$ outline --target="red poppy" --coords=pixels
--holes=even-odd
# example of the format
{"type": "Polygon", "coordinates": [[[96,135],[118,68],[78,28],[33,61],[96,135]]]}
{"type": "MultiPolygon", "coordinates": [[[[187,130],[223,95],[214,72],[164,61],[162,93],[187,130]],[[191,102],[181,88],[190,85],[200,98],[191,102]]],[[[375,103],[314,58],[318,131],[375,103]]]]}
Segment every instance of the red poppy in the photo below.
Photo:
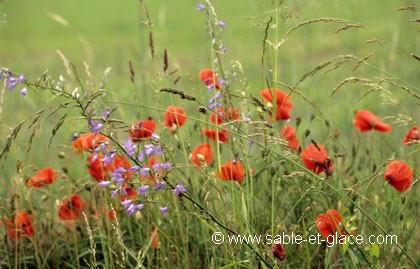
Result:
{"type": "Polygon", "coordinates": [[[97,148],[102,143],[108,142],[110,140],[109,139],[101,134],[87,133],[85,133],[76,139],[72,144],[73,149],[76,154],[80,154],[84,151],[91,151],[97,148]]]}
{"type": "Polygon", "coordinates": [[[16,211],[15,214],[13,222],[9,220],[8,216],[4,218],[7,226],[7,233],[10,238],[14,239],[18,239],[22,237],[32,237],[34,234],[34,230],[31,223],[33,219],[33,217],[26,212],[16,211]]]}
{"type": "Polygon", "coordinates": [[[129,133],[129,134],[133,142],[138,142],[150,138],[154,132],[156,127],[156,123],[152,120],[145,120],[134,123],[130,128],[129,133]]]}
{"type": "Polygon", "coordinates": [[[417,126],[413,126],[408,132],[405,137],[404,142],[403,140],[404,145],[408,145],[407,146],[416,144],[420,139],[420,134],[418,129],[417,126]]]}
{"type": "MultiPolygon", "coordinates": [[[[275,105],[273,104],[274,102],[274,94],[273,89],[265,89],[260,92],[260,94],[265,101],[268,102],[268,107],[271,108],[275,108],[276,110],[276,121],[283,120],[287,120],[291,118],[290,113],[290,112],[293,108],[293,106],[290,100],[291,100],[291,96],[282,91],[278,89],[275,89],[275,105]]],[[[271,113],[270,118],[271,118],[273,113],[271,113]]]]}
{"type": "Polygon", "coordinates": [[[227,130],[223,129],[224,130],[214,130],[203,128],[202,131],[205,136],[211,140],[215,141],[219,141],[219,142],[224,144],[228,142],[229,138],[229,134],[227,130]]]}
{"type": "Polygon", "coordinates": [[[321,214],[318,215],[316,220],[316,224],[319,231],[324,238],[330,243],[332,243],[334,238],[335,234],[338,233],[338,227],[341,223],[342,227],[342,228],[340,232],[339,233],[341,234],[340,238],[346,234],[344,228],[343,221],[343,217],[335,210],[331,209],[327,211],[325,215],[321,214]]]}
{"type": "MultiPolygon", "coordinates": [[[[241,184],[246,176],[246,173],[243,164],[238,160],[232,160],[234,161],[229,161],[220,167],[220,171],[215,173],[215,176],[225,181],[235,181],[241,184]]],[[[253,169],[251,169],[250,171],[251,175],[253,173],[253,169]]]]}
{"type": "Polygon", "coordinates": [[[120,193],[119,196],[120,201],[129,200],[134,200],[137,196],[137,192],[130,186],[126,184],[123,184],[123,188],[125,192],[125,194],[120,193]]]}
{"type": "Polygon", "coordinates": [[[364,132],[372,130],[375,130],[379,132],[391,132],[391,126],[387,124],[382,122],[378,117],[371,112],[367,110],[359,110],[355,115],[354,121],[354,125],[359,131],[360,132],[364,132]]]}
{"type": "Polygon", "coordinates": [[[291,126],[284,126],[280,131],[280,133],[284,139],[288,141],[288,147],[293,150],[296,151],[300,150],[299,149],[299,142],[295,132],[295,128],[291,126]]]}
{"type": "Polygon", "coordinates": [[[82,212],[87,208],[87,204],[83,202],[82,198],[77,194],[73,194],[70,198],[63,200],[58,212],[58,217],[62,220],[76,220],[82,216],[82,212]]]}
{"type": "Polygon", "coordinates": [[[211,145],[207,143],[203,143],[193,150],[190,156],[190,159],[196,166],[201,167],[204,163],[208,165],[210,165],[213,161],[213,153],[211,145]]]}
{"type": "Polygon", "coordinates": [[[384,175],[385,180],[398,191],[401,192],[405,191],[409,189],[411,185],[413,177],[413,173],[409,166],[405,163],[403,161],[397,160],[392,160],[394,161],[390,161],[387,165],[386,171],[384,175]]]}
{"type": "Polygon", "coordinates": [[[217,76],[214,74],[213,70],[209,69],[204,69],[199,72],[200,81],[201,79],[206,85],[209,88],[215,87],[216,89],[220,89],[220,85],[219,85],[217,76]]]}
{"type": "Polygon", "coordinates": [[[274,243],[272,246],[272,252],[275,257],[279,260],[282,261],[286,258],[286,251],[284,245],[280,243],[274,243]]]}
{"type": "Polygon", "coordinates": [[[149,234],[151,238],[151,243],[150,247],[154,250],[155,250],[159,247],[160,243],[159,240],[158,231],[153,225],[152,227],[149,234]]]}
{"type": "Polygon", "coordinates": [[[210,116],[211,123],[218,125],[222,124],[224,122],[231,121],[240,120],[239,111],[238,109],[234,109],[230,107],[226,110],[222,108],[217,109],[216,112],[217,113],[212,113],[211,118],[210,116]]]}
{"type": "Polygon", "coordinates": [[[27,182],[27,186],[32,187],[39,188],[52,183],[57,179],[57,175],[55,171],[50,167],[47,167],[42,169],[37,173],[27,182]]]}
{"type": "Polygon", "coordinates": [[[325,172],[328,178],[333,172],[333,164],[331,160],[328,156],[324,146],[319,144],[316,146],[313,144],[311,144],[303,150],[301,154],[302,161],[306,168],[312,171],[317,174],[325,172]]]}
{"type": "Polygon", "coordinates": [[[181,108],[179,107],[169,106],[166,110],[163,125],[164,126],[168,127],[171,133],[175,130],[178,126],[181,127],[185,124],[187,120],[185,111],[181,108]]]}
{"type": "MultiPolygon", "coordinates": [[[[113,158],[111,163],[104,165],[103,159],[103,155],[99,154],[96,155],[92,154],[89,158],[88,162],[89,166],[88,172],[95,180],[99,182],[104,181],[108,179],[108,173],[113,172],[119,167],[123,168],[127,170],[131,167],[130,163],[125,156],[118,155],[113,158]]],[[[131,173],[128,173],[124,176],[127,178],[131,178],[131,173]]]]}

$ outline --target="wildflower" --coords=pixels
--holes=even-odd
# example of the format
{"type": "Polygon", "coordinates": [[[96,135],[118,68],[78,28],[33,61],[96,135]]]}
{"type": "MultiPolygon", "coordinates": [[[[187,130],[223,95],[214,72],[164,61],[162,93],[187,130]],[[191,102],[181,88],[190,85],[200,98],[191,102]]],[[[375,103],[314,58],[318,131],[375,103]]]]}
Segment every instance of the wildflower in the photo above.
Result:
{"type": "Polygon", "coordinates": [[[27,187],[32,187],[39,188],[52,183],[56,181],[57,177],[57,175],[55,171],[50,167],[46,167],[37,172],[27,183],[27,187]]]}
{"type": "Polygon", "coordinates": [[[185,111],[181,108],[179,107],[170,106],[166,109],[165,113],[165,116],[164,121],[162,125],[168,127],[172,134],[177,127],[181,127],[185,124],[187,120],[185,111]]]}
{"type": "Polygon", "coordinates": [[[413,126],[407,133],[403,142],[404,144],[404,145],[408,146],[416,144],[416,142],[420,141],[420,136],[419,129],[416,127],[418,126],[413,126]]]}
{"type": "MultiPolygon", "coordinates": [[[[242,163],[238,160],[232,160],[234,161],[229,161],[220,167],[219,172],[216,172],[215,175],[216,177],[221,179],[225,181],[235,181],[239,183],[240,184],[242,184],[244,179],[246,176],[246,172],[242,163]]],[[[254,169],[250,169],[250,174],[252,174],[254,169]]]]}
{"type": "Polygon", "coordinates": [[[133,144],[131,139],[127,139],[129,140],[126,140],[123,146],[123,147],[126,151],[127,157],[131,158],[133,156],[136,149],[136,146],[133,144]]]}
{"type": "Polygon", "coordinates": [[[386,171],[384,175],[385,180],[399,192],[403,192],[409,189],[411,185],[413,177],[413,173],[409,166],[405,163],[402,161],[398,160],[395,160],[391,161],[387,164],[386,171]]]}
{"type": "Polygon", "coordinates": [[[151,243],[150,247],[155,250],[159,247],[160,242],[159,241],[158,235],[158,231],[152,224],[152,227],[149,234],[151,238],[151,243]]]}
{"type": "Polygon", "coordinates": [[[73,150],[75,154],[79,154],[84,151],[92,151],[96,149],[100,146],[100,144],[109,142],[109,139],[101,134],[89,133],[85,133],[75,139],[72,143],[73,150]]]}
{"type": "Polygon", "coordinates": [[[167,217],[168,213],[168,208],[166,207],[160,207],[160,211],[163,216],[166,217],[167,217]]]}
{"type": "Polygon", "coordinates": [[[205,136],[211,140],[216,141],[217,141],[224,144],[228,142],[229,138],[229,134],[227,130],[223,129],[224,130],[214,130],[203,128],[202,131],[205,136]]]}
{"type": "Polygon", "coordinates": [[[221,108],[216,110],[216,113],[213,113],[210,118],[211,123],[218,125],[222,124],[225,120],[225,122],[230,121],[240,120],[239,111],[238,109],[229,108],[226,110],[221,108]]]}
{"type": "Polygon", "coordinates": [[[26,96],[28,92],[27,93],[27,89],[25,86],[20,92],[22,96],[26,96]]]}
{"type": "Polygon", "coordinates": [[[220,85],[219,85],[217,76],[214,74],[213,70],[209,69],[204,69],[199,72],[200,81],[201,80],[206,84],[207,88],[211,90],[215,88],[219,90],[220,89],[220,85]]]}
{"type": "Polygon", "coordinates": [[[281,136],[286,140],[288,141],[288,147],[293,150],[296,151],[300,150],[299,149],[299,142],[295,132],[295,128],[291,126],[284,126],[280,131],[281,136]]]}
{"type": "Polygon", "coordinates": [[[125,210],[129,208],[128,207],[132,204],[133,201],[131,200],[127,200],[127,199],[119,203],[122,205],[123,205],[123,206],[125,210]]]}
{"type": "Polygon", "coordinates": [[[343,222],[343,217],[336,210],[332,209],[328,210],[325,215],[321,214],[318,215],[316,220],[316,224],[318,229],[321,234],[329,243],[333,242],[334,237],[337,233],[341,234],[340,238],[343,236],[345,236],[345,232],[343,222]],[[341,224],[342,228],[340,232],[338,232],[338,228],[341,224]]]}
{"type": "Polygon", "coordinates": [[[283,261],[286,257],[286,251],[284,245],[281,243],[275,243],[272,245],[272,249],[271,249],[273,254],[278,260],[283,261]]]}
{"type": "Polygon", "coordinates": [[[151,138],[153,134],[156,127],[156,123],[152,120],[142,120],[144,121],[137,122],[132,125],[129,131],[129,134],[133,142],[139,142],[143,140],[151,138]]]}
{"type": "Polygon", "coordinates": [[[200,167],[205,164],[210,165],[213,161],[213,153],[211,145],[207,143],[203,143],[196,147],[192,152],[190,156],[191,163],[192,161],[196,166],[200,167]]]}
{"type": "Polygon", "coordinates": [[[387,124],[382,122],[378,117],[371,112],[367,110],[359,110],[355,115],[353,125],[354,123],[355,128],[359,130],[359,132],[364,132],[372,130],[375,130],[379,132],[391,132],[391,126],[387,124]]]}
{"type": "MultiPolygon", "coordinates": [[[[260,93],[263,99],[267,102],[267,106],[270,108],[275,108],[276,110],[276,114],[275,119],[276,121],[283,120],[287,120],[291,118],[290,113],[290,112],[293,108],[293,106],[290,100],[291,96],[288,95],[284,92],[278,89],[263,89],[260,93]],[[275,99],[274,98],[274,90],[275,90],[275,99]]],[[[274,113],[271,113],[270,117],[272,117],[274,113]]]]}
{"type": "Polygon", "coordinates": [[[121,196],[120,194],[120,201],[128,200],[132,200],[136,198],[137,196],[137,192],[130,186],[126,184],[122,184],[121,190],[122,189],[123,191],[121,196]]]}
{"type": "Polygon", "coordinates": [[[145,185],[140,187],[137,189],[138,194],[144,196],[146,196],[150,188],[150,186],[149,185],[145,185]]]}
{"type": "Polygon", "coordinates": [[[226,28],[226,24],[224,22],[220,21],[216,24],[222,29],[226,28]]]}
{"type": "Polygon", "coordinates": [[[103,123],[98,123],[90,118],[88,119],[88,123],[91,127],[90,131],[95,134],[99,134],[99,133],[103,126],[103,123]]]}
{"type": "Polygon", "coordinates": [[[200,10],[205,10],[205,8],[204,4],[200,2],[200,4],[199,2],[196,6],[196,9],[202,11],[200,10]]]}
{"type": "Polygon", "coordinates": [[[155,191],[158,191],[164,188],[166,185],[164,182],[160,182],[156,181],[155,184],[155,191]]]}
{"type": "Polygon", "coordinates": [[[82,199],[78,194],[73,194],[70,198],[63,200],[58,212],[58,215],[61,220],[76,220],[81,217],[83,211],[87,208],[87,204],[84,203],[82,199]]]}
{"type": "Polygon", "coordinates": [[[144,204],[140,204],[136,205],[135,204],[131,204],[126,210],[129,215],[132,216],[136,211],[140,211],[144,208],[144,204]]]}
{"type": "Polygon", "coordinates": [[[32,237],[34,234],[34,230],[31,223],[33,218],[31,215],[26,212],[18,211],[16,211],[14,217],[13,222],[9,220],[8,216],[4,218],[7,226],[7,233],[10,238],[14,239],[18,239],[22,237],[32,237]]]}
{"type": "Polygon", "coordinates": [[[306,167],[306,168],[319,175],[320,173],[325,172],[328,178],[333,172],[333,164],[331,160],[328,156],[324,146],[319,144],[315,146],[314,144],[311,144],[303,150],[301,154],[303,163],[306,167]]]}
{"type": "Polygon", "coordinates": [[[187,190],[184,186],[183,183],[181,183],[177,185],[176,186],[173,190],[175,194],[175,195],[179,197],[182,193],[187,192],[187,190]]]}
{"type": "MultiPolygon", "coordinates": [[[[88,172],[93,178],[99,182],[108,180],[108,173],[113,172],[118,168],[126,169],[124,170],[128,172],[123,175],[124,178],[130,177],[130,173],[128,171],[131,167],[130,162],[123,156],[117,155],[110,161],[106,158],[99,154],[97,156],[93,154],[89,157],[88,163],[89,167],[88,172]]],[[[116,174],[113,175],[116,176],[116,174]]]]}
{"type": "Polygon", "coordinates": [[[104,188],[108,188],[106,187],[110,186],[111,182],[109,181],[102,181],[98,183],[99,187],[104,188]]]}

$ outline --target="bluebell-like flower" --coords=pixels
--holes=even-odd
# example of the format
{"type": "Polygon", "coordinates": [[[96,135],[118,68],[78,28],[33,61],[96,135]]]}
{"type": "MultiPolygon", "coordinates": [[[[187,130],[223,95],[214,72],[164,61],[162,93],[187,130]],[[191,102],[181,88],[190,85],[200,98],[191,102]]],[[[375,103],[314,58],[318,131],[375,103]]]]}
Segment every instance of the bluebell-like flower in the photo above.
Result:
{"type": "Polygon", "coordinates": [[[205,10],[205,8],[204,4],[200,2],[200,3],[197,4],[196,9],[199,10],[205,10]]]}
{"type": "Polygon", "coordinates": [[[164,182],[157,182],[156,180],[155,185],[155,191],[158,191],[164,188],[166,185],[164,182]]]}
{"type": "Polygon", "coordinates": [[[123,147],[126,151],[127,153],[127,157],[131,158],[133,156],[136,149],[136,146],[133,144],[131,139],[127,139],[129,140],[126,140],[123,146],[123,147]]]}
{"type": "Polygon", "coordinates": [[[220,21],[218,22],[218,26],[222,29],[226,28],[226,24],[224,22],[220,21]]]}
{"type": "Polygon", "coordinates": [[[26,96],[27,94],[27,89],[25,86],[20,92],[22,96],[26,96]]]}
{"type": "Polygon", "coordinates": [[[150,188],[150,186],[149,185],[145,185],[140,187],[137,189],[137,192],[140,194],[138,195],[146,196],[150,188]]]}
{"type": "Polygon", "coordinates": [[[168,208],[166,207],[160,207],[160,211],[163,216],[166,217],[167,217],[168,213],[168,208]]]}
{"type": "Polygon", "coordinates": [[[173,190],[176,196],[180,196],[182,192],[183,193],[188,191],[187,190],[184,186],[183,183],[181,183],[177,185],[173,190]]]}
{"type": "Polygon", "coordinates": [[[130,216],[132,215],[137,211],[139,211],[143,209],[144,207],[144,205],[142,204],[134,205],[136,204],[132,204],[127,208],[127,212],[130,216]]]}
{"type": "Polygon", "coordinates": [[[108,187],[111,183],[110,181],[101,181],[98,183],[99,187],[104,188],[108,187]]]}
{"type": "Polygon", "coordinates": [[[122,205],[123,205],[124,209],[126,209],[131,205],[133,201],[131,200],[125,200],[119,203],[122,205]]]}
{"type": "Polygon", "coordinates": [[[140,167],[140,175],[143,177],[147,177],[149,173],[150,169],[151,168],[146,167],[142,167],[141,169],[140,167]]]}

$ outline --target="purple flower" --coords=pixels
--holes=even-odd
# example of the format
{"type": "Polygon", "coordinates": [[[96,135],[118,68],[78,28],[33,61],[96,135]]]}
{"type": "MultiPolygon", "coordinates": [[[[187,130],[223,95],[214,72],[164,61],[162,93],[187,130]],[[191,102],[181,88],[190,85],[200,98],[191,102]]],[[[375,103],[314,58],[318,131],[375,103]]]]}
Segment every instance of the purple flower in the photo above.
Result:
{"type": "Polygon", "coordinates": [[[102,181],[98,183],[99,187],[104,188],[108,187],[111,183],[110,181],[102,181]]]}
{"type": "Polygon", "coordinates": [[[95,121],[90,118],[88,119],[88,123],[91,127],[91,130],[89,130],[93,133],[98,134],[103,126],[102,122],[101,124],[100,122],[99,124],[95,122],[95,121]]]}
{"type": "Polygon", "coordinates": [[[142,167],[141,169],[140,167],[140,175],[143,177],[147,177],[149,173],[150,169],[151,168],[146,167],[142,167]]]}
{"type": "Polygon", "coordinates": [[[27,94],[27,89],[25,86],[20,92],[22,96],[26,96],[27,94]]]}
{"type": "Polygon", "coordinates": [[[199,2],[196,6],[196,9],[202,11],[200,10],[205,10],[205,8],[204,4],[200,2],[200,4],[199,2]]]}
{"type": "Polygon", "coordinates": [[[128,172],[135,173],[141,169],[140,166],[133,166],[129,168],[128,171],[128,172]]]}
{"type": "Polygon", "coordinates": [[[114,150],[111,151],[107,153],[109,154],[107,154],[100,160],[102,161],[104,166],[111,165],[112,165],[113,161],[113,160],[115,156],[116,151],[114,150]]]}
{"type": "Polygon", "coordinates": [[[162,182],[157,182],[156,180],[155,185],[155,191],[158,191],[162,189],[166,186],[166,184],[162,182]]]}
{"type": "Polygon", "coordinates": [[[139,153],[137,157],[137,159],[140,161],[138,162],[143,162],[144,160],[144,152],[143,151],[139,153]]]}
{"type": "Polygon", "coordinates": [[[140,194],[138,195],[146,196],[150,188],[150,186],[149,185],[145,185],[140,187],[137,189],[137,192],[140,194]]]}
{"type": "Polygon", "coordinates": [[[175,194],[175,195],[179,197],[181,194],[182,193],[187,192],[187,190],[184,186],[183,183],[181,183],[177,185],[173,190],[175,194]]]}
{"type": "Polygon", "coordinates": [[[104,120],[106,120],[110,114],[110,108],[106,108],[103,113],[102,113],[100,117],[104,120]]]}
{"type": "Polygon", "coordinates": [[[166,163],[155,163],[153,166],[154,169],[157,173],[161,171],[159,170],[163,170],[161,169],[168,171],[171,169],[171,166],[169,162],[164,162],[166,163]]]}
{"type": "Polygon", "coordinates": [[[166,207],[160,207],[160,211],[163,216],[166,217],[167,217],[168,213],[168,208],[166,207]]]}
{"type": "Polygon", "coordinates": [[[74,133],[70,139],[71,142],[73,142],[77,140],[78,137],[79,139],[79,134],[78,133],[74,133]]]}
{"type": "Polygon", "coordinates": [[[151,138],[156,141],[159,141],[160,140],[160,136],[154,133],[151,135],[151,138]]]}
{"type": "Polygon", "coordinates": [[[132,200],[125,200],[119,203],[122,205],[123,205],[124,209],[126,209],[132,204],[132,200]]]}
{"type": "Polygon", "coordinates": [[[115,198],[118,193],[120,189],[116,189],[112,191],[111,192],[111,198],[115,198]]]}
{"type": "Polygon", "coordinates": [[[218,26],[222,29],[226,28],[226,24],[224,22],[220,21],[218,22],[218,26]]]}
{"type": "Polygon", "coordinates": [[[124,143],[123,147],[126,151],[127,153],[127,157],[131,158],[133,156],[136,149],[136,146],[133,144],[131,139],[129,139],[124,143]]]}
{"type": "Polygon", "coordinates": [[[143,209],[145,207],[143,206],[145,205],[141,204],[136,205],[132,204],[126,209],[128,214],[131,215],[132,215],[136,212],[134,211],[139,211],[143,209]]]}

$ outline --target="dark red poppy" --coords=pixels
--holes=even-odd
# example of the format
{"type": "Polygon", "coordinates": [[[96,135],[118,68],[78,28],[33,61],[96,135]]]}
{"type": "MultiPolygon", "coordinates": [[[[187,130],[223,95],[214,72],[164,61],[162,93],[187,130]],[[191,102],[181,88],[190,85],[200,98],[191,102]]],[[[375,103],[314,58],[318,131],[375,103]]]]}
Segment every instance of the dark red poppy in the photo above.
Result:
{"type": "Polygon", "coordinates": [[[57,175],[55,171],[50,167],[46,167],[37,172],[27,183],[27,186],[32,187],[39,188],[52,183],[56,181],[57,177],[57,175]]]}
{"type": "Polygon", "coordinates": [[[419,142],[420,140],[420,133],[418,128],[416,127],[418,126],[413,126],[407,133],[403,142],[404,144],[408,146],[413,145],[419,142]]]}
{"type": "Polygon", "coordinates": [[[73,150],[76,154],[80,154],[84,151],[91,151],[97,148],[102,143],[109,142],[109,139],[101,134],[89,133],[85,133],[79,137],[73,142],[72,143],[73,150]]]}
{"type": "Polygon", "coordinates": [[[17,211],[16,210],[13,222],[9,220],[8,216],[4,218],[7,226],[7,233],[10,238],[14,239],[18,239],[22,237],[32,237],[34,234],[34,230],[31,223],[33,219],[32,215],[28,214],[27,212],[17,211]]]}
{"type": "Polygon", "coordinates": [[[170,106],[166,109],[165,113],[165,117],[164,119],[163,126],[164,126],[168,127],[171,133],[178,127],[182,127],[186,122],[187,120],[185,111],[182,108],[178,107],[170,106]]]}
{"type": "Polygon", "coordinates": [[[210,165],[213,161],[213,151],[211,145],[207,143],[202,143],[193,150],[190,156],[190,159],[196,166],[201,167],[204,163],[208,165],[210,165]]]}
{"type": "Polygon", "coordinates": [[[133,142],[138,142],[147,139],[151,138],[151,137],[154,132],[156,127],[156,123],[152,120],[144,120],[135,123],[131,126],[129,130],[129,134],[133,142]]]}
{"type": "Polygon", "coordinates": [[[199,72],[200,81],[201,80],[202,80],[208,88],[214,87],[219,90],[220,89],[220,85],[219,85],[217,76],[214,74],[213,70],[209,69],[204,69],[199,72]]]}
{"type": "Polygon", "coordinates": [[[330,243],[332,243],[336,233],[340,233],[340,238],[346,234],[344,228],[343,221],[343,217],[336,210],[330,209],[329,211],[328,209],[325,215],[321,214],[318,215],[316,220],[316,224],[319,231],[324,238],[330,243]],[[338,232],[338,229],[339,225],[342,225],[341,229],[342,228],[340,232],[338,232]]]}
{"type": "Polygon", "coordinates": [[[286,251],[284,245],[280,243],[274,243],[272,246],[272,252],[275,257],[279,260],[282,261],[286,258],[286,251]]]}
{"type": "Polygon", "coordinates": [[[130,186],[126,184],[123,184],[123,188],[125,192],[125,194],[122,194],[122,193],[119,195],[120,201],[129,200],[134,200],[137,196],[137,192],[130,186]]]}
{"type": "MultiPolygon", "coordinates": [[[[221,179],[225,181],[235,181],[239,183],[240,184],[242,184],[246,176],[246,172],[242,163],[238,160],[232,160],[234,161],[229,161],[220,167],[219,172],[216,172],[215,175],[216,177],[221,179]]],[[[250,169],[250,174],[252,174],[254,169],[250,169]]]]}
{"type": "Polygon", "coordinates": [[[231,121],[240,120],[239,111],[238,109],[234,109],[230,107],[226,110],[222,108],[217,109],[215,114],[213,112],[210,118],[211,123],[218,125],[219,125],[225,122],[231,121]]]}
{"type": "Polygon", "coordinates": [[[293,150],[296,151],[300,150],[299,149],[299,143],[298,139],[296,135],[295,128],[291,126],[284,126],[280,131],[281,136],[286,140],[288,141],[288,147],[293,150]]]}
{"type": "MultiPolygon", "coordinates": [[[[290,113],[290,112],[293,108],[293,106],[291,102],[291,96],[282,91],[278,89],[275,89],[275,95],[273,89],[265,89],[260,92],[260,94],[265,101],[268,102],[267,106],[271,109],[276,109],[276,114],[275,119],[276,121],[283,120],[287,120],[291,118],[290,113]]],[[[271,112],[270,118],[272,118],[272,114],[271,112]]]]}
{"type": "Polygon", "coordinates": [[[229,135],[228,131],[224,129],[222,130],[214,130],[203,128],[202,131],[204,135],[208,138],[213,141],[218,141],[221,143],[225,144],[227,143],[229,139],[229,135]]]}
{"type": "Polygon", "coordinates": [[[82,215],[82,212],[87,208],[87,204],[83,202],[82,198],[77,194],[73,194],[70,198],[63,200],[63,201],[60,207],[59,206],[58,217],[62,220],[75,220],[79,219],[82,215]]]}
{"type": "Polygon", "coordinates": [[[302,161],[306,168],[312,171],[317,174],[323,173],[324,171],[328,178],[333,172],[333,164],[331,160],[328,156],[326,151],[323,145],[317,144],[317,146],[311,144],[303,150],[301,154],[302,161]]]}
{"type": "Polygon", "coordinates": [[[372,130],[375,130],[379,132],[391,132],[391,126],[387,124],[382,122],[378,117],[371,112],[367,110],[360,110],[355,114],[354,123],[355,128],[359,130],[359,132],[364,132],[372,130]]]}
{"type": "Polygon", "coordinates": [[[403,192],[409,189],[412,183],[413,175],[413,173],[411,169],[407,164],[402,161],[398,160],[395,160],[391,161],[387,164],[386,171],[384,175],[385,180],[399,192],[403,192]]]}

